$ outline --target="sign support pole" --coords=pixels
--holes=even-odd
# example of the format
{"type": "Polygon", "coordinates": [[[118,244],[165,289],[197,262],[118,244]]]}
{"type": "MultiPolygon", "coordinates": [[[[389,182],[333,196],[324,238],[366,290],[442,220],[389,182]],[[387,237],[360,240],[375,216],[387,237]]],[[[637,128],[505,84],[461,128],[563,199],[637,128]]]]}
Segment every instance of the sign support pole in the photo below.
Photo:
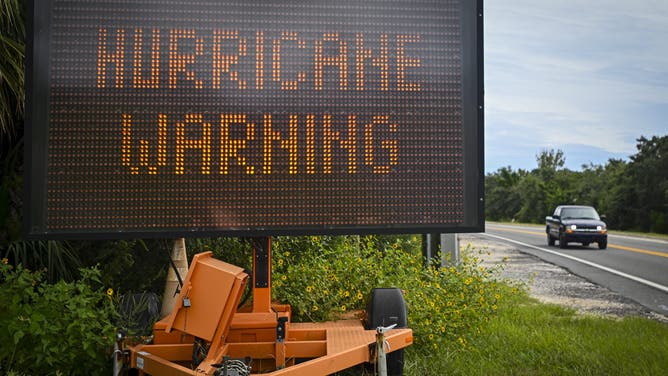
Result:
{"type": "Polygon", "coordinates": [[[174,241],[173,249],[170,254],[170,256],[174,266],[169,267],[163,296],[163,300],[161,312],[161,317],[165,317],[170,314],[174,306],[179,293],[179,278],[176,273],[178,272],[181,280],[185,279],[188,269],[188,264],[185,241],[185,238],[179,238],[174,241]]]}
{"type": "Polygon", "coordinates": [[[441,266],[452,265],[459,265],[461,259],[459,247],[458,234],[454,233],[450,233],[446,234],[440,234],[441,262],[441,266]],[[449,262],[447,256],[450,255],[449,262]]]}

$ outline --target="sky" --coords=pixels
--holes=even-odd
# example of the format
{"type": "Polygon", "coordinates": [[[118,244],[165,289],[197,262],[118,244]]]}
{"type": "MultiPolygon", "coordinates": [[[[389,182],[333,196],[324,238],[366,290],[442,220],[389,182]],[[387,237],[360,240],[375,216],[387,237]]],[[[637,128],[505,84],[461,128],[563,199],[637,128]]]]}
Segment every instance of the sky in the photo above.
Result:
{"type": "Polygon", "coordinates": [[[485,172],[493,172],[502,167],[531,170],[537,167],[536,156],[543,150],[558,149],[564,152],[566,167],[573,170],[581,170],[583,164],[603,165],[611,158],[627,159],[636,152],[636,138],[668,135],[668,0],[484,0],[485,133],[485,172]]]}

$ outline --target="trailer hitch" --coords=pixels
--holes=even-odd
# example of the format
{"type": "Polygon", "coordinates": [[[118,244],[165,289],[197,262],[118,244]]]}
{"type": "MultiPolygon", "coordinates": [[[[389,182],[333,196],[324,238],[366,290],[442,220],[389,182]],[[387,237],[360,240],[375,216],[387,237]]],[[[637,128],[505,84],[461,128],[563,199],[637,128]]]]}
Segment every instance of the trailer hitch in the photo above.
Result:
{"type": "Polygon", "coordinates": [[[376,363],[378,372],[378,376],[387,376],[387,352],[391,351],[389,343],[385,338],[385,333],[391,330],[397,326],[397,324],[392,324],[392,325],[385,327],[380,326],[376,328],[376,363]]]}

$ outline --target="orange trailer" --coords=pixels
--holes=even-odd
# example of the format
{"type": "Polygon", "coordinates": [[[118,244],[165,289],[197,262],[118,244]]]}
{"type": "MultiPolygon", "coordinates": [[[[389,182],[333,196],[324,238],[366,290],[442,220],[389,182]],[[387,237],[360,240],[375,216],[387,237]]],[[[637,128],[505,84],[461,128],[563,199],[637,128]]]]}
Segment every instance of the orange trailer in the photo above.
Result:
{"type": "Polygon", "coordinates": [[[254,243],[253,268],[253,295],[252,308],[237,309],[249,277],[241,268],[213,258],[210,251],[195,255],[172,312],[154,325],[153,343],[131,346],[116,353],[118,359],[123,358],[127,368],[136,369],[140,375],[170,376],[195,375],[247,375],[256,374],[306,376],[331,374],[364,363],[374,363],[378,355],[388,352],[388,367],[390,374],[401,374],[403,367],[403,349],[413,342],[412,330],[407,328],[405,305],[401,291],[394,289],[379,289],[373,293],[366,325],[362,320],[356,319],[322,323],[292,323],[289,304],[271,304],[271,264],[270,239],[266,238],[254,243]],[[394,324],[399,328],[386,331],[375,329],[394,324]],[[381,336],[382,351],[376,351],[377,336],[381,336]]]}

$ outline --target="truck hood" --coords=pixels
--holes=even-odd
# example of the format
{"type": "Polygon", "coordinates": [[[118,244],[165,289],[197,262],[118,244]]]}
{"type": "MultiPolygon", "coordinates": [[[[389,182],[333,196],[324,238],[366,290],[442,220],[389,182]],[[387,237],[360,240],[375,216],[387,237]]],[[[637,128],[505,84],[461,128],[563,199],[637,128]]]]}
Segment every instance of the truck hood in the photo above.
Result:
{"type": "Polygon", "coordinates": [[[591,219],[574,219],[568,218],[570,219],[562,219],[562,223],[565,225],[573,225],[573,224],[577,225],[594,226],[606,226],[606,225],[603,221],[591,219]]]}

